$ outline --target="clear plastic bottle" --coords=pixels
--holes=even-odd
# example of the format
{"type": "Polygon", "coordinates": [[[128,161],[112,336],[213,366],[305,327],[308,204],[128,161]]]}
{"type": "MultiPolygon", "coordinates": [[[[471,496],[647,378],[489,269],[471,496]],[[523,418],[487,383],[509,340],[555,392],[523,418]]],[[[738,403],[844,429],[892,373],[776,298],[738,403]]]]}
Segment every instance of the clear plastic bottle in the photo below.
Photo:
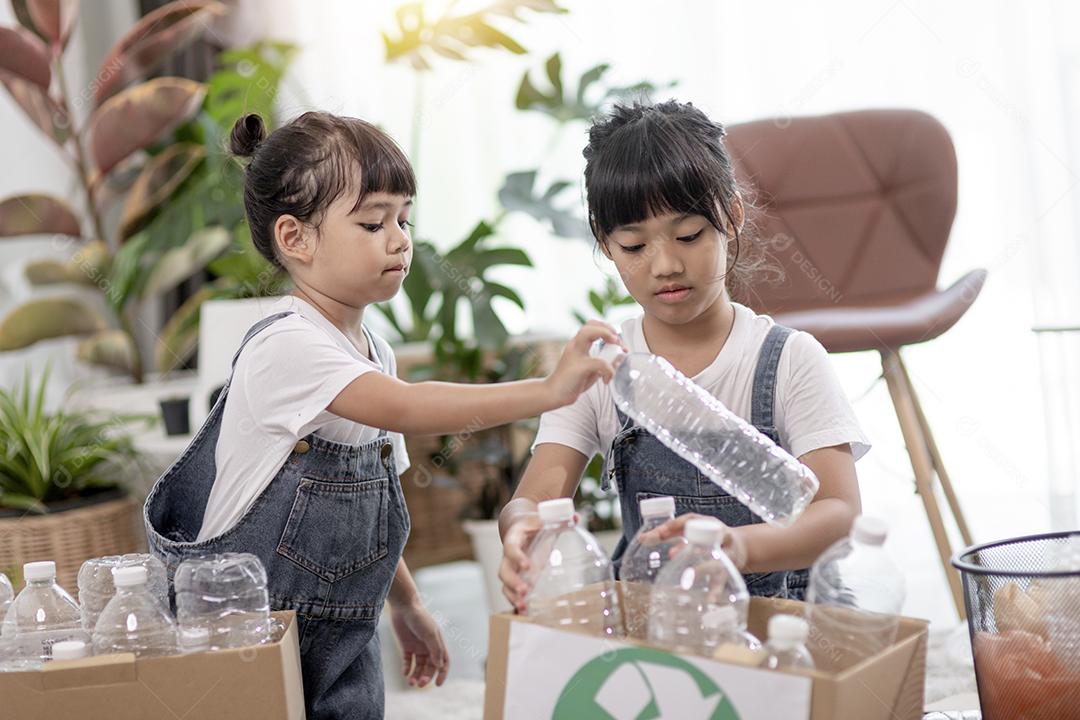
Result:
{"type": "Polygon", "coordinates": [[[768,656],[761,662],[761,667],[773,670],[782,669],[814,669],[814,662],[805,644],[809,633],[809,626],[803,618],[786,614],[780,614],[770,617],[768,624],[768,639],[765,648],[768,656]]]}
{"type": "Polygon", "coordinates": [[[887,526],[882,520],[867,516],[859,516],[854,521],[850,535],[836,543],[823,553],[811,568],[807,592],[807,616],[810,626],[811,647],[818,665],[825,668],[842,669],[879,652],[894,642],[905,597],[904,576],[885,551],[883,545],[887,536],[887,526]]]}
{"type": "Polygon", "coordinates": [[[176,624],[168,610],[150,589],[146,568],[139,566],[115,567],[113,574],[116,592],[99,616],[93,634],[93,645],[95,654],[125,653],[129,652],[141,657],[172,655],[178,653],[176,624]]]}
{"type": "Polygon", "coordinates": [[[5,669],[26,669],[50,660],[53,644],[67,640],[89,640],[88,636],[81,626],[81,614],[78,604],[65,590],[56,583],[56,567],[53,561],[30,562],[24,565],[23,571],[26,584],[11,604],[5,617],[2,632],[9,656],[5,669]]]}
{"type": "Polygon", "coordinates": [[[78,598],[83,614],[83,626],[89,633],[94,630],[98,617],[115,593],[112,570],[119,567],[138,566],[146,568],[149,580],[149,590],[164,603],[168,605],[168,582],[165,566],[160,560],[149,554],[133,553],[122,555],[114,555],[95,558],[85,561],[80,568],[78,576],[78,598]]]}
{"type": "Polygon", "coordinates": [[[640,639],[646,638],[651,589],[656,577],[662,567],[669,562],[676,549],[685,546],[686,540],[681,534],[663,541],[655,539],[642,541],[642,536],[675,517],[675,502],[672,496],[644,498],[640,501],[641,527],[628,544],[623,554],[619,575],[622,587],[623,610],[628,635],[640,639]]]}
{"type": "Polygon", "coordinates": [[[618,596],[615,587],[611,562],[597,539],[575,523],[573,501],[567,497],[539,503],[538,508],[543,527],[536,535],[528,550],[530,566],[525,579],[530,588],[526,598],[527,614],[543,623],[554,627],[583,630],[598,635],[619,636],[623,630],[618,596]]]}
{"type": "Polygon", "coordinates": [[[52,655],[53,661],[79,659],[91,656],[91,648],[86,642],[79,640],[73,640],[71,641],[64,641],[55,643],[52,648],[52,655]]]}
{"type": "Polygon", "coordinates": [[[676,453],[700,469],[702,473],[769,523],[781,527],[789,526],[806,508],[818,491],[819,483],[813,472],[747,422],[727,409],[720,401],[680,372],[663,358],[645,353],[626,353],[619,347],[598,341],[594,353],[616,366],[615,376],[609,385],[619,408],[676,453]]]}
{"type": "Polygon", "coordinates": [[[762,649],[762,643],[753,635],[739,625],[738,613],[733,605],[722,605],[706,612],[702,619],[703,629],[706,634],[715,638],[711,640],[718,648],[727,645],[733,645],[750,650],[758,650],[762,649]]]}
{"type": "Polygon", "coordinates": [[[266,571],[261,561],[254,555],[246,553],[225,553],[184,560],[178,568],[174,580],[177,620],[182,637],[195,632],[194,628],[205,628],[209,633],[209,649],[239,648],[270,642],[272,629],[266,571]]]}
{"type": "Polygon", "coordinates": [[[661,569],[655,581],[651,595],[648,634],[650,642],[666,649],[712,656],[721,642],[719,633],[705,627],[705,619],[721,607],[730,606],[735,610],[739,630],[745,630],[749,596],[743,577],[721,548],[724,525],[714,518],[692,519],[685,524],[685,535],[689,544],[661,569]]]}
{"type": "Polygon", "coordinates": [[[4,573],[0,573],[0,622],[2,622],[8,608],[14,599],[15,595],[13,587],[9,579],[4,573]]]}

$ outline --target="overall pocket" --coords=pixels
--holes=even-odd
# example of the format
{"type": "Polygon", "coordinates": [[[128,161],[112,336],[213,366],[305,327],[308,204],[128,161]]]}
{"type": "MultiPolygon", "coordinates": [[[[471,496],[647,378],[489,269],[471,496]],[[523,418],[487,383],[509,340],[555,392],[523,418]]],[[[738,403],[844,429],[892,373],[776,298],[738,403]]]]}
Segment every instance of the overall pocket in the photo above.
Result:
{"type": "Polygon", "coordinates": [[[325,580],[334,582],[362,569],[386,556],[388,551],[388,525],[389,477],[355,482],[327,482],[309,478],[301,478],[293,505],[277,549],[278,553],[325,580]]]}

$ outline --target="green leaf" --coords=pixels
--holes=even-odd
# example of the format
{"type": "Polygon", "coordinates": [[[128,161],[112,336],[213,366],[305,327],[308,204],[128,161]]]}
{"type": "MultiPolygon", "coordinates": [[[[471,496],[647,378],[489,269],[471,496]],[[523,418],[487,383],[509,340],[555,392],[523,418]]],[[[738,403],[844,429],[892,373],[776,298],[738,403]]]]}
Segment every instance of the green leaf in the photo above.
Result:
{"type": "Polygon", "coordinates": [[[458,15],[450,14],[453,3],[447,13],[434,19],[427,16],[423,2],[407,3],[399,7],[395,13],[396,28],[394,36],[383,32],[386,60],[390,62],[408,62],[415,70],[429,70],[435,55],[461,61],[469,59],[469,50],[477,48],[503,49],[515,54],[523,54],[528,52],[519,42],[490,23],[491,16],[501,16],[523,23],[520,11],[527,10],[538,13],[565,13],[553,0],[498,0],[474,12],[458,15]]]}
{"type": "Polygon", "coordinates": [[[555,234],[563,237],[584,239],[590,237],[586,223],[569,211],[560,209],[553,204],[557,196],[573,184],[567,181],[556,181],[544,193],[536,194],[534,188],[537,171],[531,170],[512,173],[507,176],[498,194],[500,202],[507,211],[525,212],[539,221],[548,223],[555,234]]]}
{"type": "Polygon", "coordinates": [[[167,251],[155,265],[141,292],[143,297],[150,297],[169,289],[206,267],[208,262],[224,251],[231,243],[231,234],[222,227],[213,227],[199,232],[192,236],[184,246],[167,251]]]}
{"type": "Polygon", "coordinates": [[[590,290],[588,294],[590,303],[596,311],[598,315],[603,315],[605,311],[605,305],[604,301],[596,291],[590,290]]]}
{"type": "Polygon", "coordinates": [[[104,329],[107,323],[97,312],[80,301],[72,298],[55,297],[32,300],[13,309],[0,323],[0,351],[14,350],[27,347],[39,341],[52,338],[91,333],[104,329]]]}

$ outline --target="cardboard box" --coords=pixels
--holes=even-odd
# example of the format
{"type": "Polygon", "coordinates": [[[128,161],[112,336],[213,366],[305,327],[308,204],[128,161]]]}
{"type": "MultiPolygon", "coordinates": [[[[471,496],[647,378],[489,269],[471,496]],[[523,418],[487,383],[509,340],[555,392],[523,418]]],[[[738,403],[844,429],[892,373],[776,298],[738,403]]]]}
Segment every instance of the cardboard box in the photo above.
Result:
{"type": "Polygon", "coordinates": [[[164,720],[178,718],[189,720],[304,720],[305,710],[295,612],[273,612],[287,627],[279,642],[246,648],[182,655],[136,659],[132,653],[97,656],[78,660],[50,662],[39,671],[0,673],[0,720],[164,720]]]}
{"type": "MultiPolygon", "coordinates": [[[[505,613],[491,616],[486,675],[485,720],[544,718],[575,720],[592,717],[621,718],[650,717],[723,720],[848,720],[922,720],[928,621],[902,618],[894,644],[876,656],[827,671],[770,671],[757,668],[758,654],[743,650],[709,658],[663,651],[635,638],[607,639],[590,634],[542,626],[523,617],[505,613]]],[[[803,615],[804,603],[786,600],[751,598],[748,629],[763,639],[768,618],[779,612],[803,615]]]]}

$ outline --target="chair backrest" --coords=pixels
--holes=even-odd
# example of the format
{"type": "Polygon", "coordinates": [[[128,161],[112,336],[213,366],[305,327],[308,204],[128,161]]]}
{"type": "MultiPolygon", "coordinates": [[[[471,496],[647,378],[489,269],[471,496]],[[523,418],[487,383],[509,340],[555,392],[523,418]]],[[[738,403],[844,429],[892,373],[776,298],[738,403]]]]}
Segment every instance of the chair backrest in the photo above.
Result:
{"type": "Polygon", "coordinates": [[[756,283],[744,301],[760,312],[774,313],[832,307],[883,306],[933,290],[956,210],[957,170],[955,151],[947,131],[936,119],[922,112],[909,110],[868,110],[813,117],[755,121],[730,127],[726,143],[735,164],[737,175],[757,209],[753,216],[757,239],[785,273],[782,283],[756,283]]]}

